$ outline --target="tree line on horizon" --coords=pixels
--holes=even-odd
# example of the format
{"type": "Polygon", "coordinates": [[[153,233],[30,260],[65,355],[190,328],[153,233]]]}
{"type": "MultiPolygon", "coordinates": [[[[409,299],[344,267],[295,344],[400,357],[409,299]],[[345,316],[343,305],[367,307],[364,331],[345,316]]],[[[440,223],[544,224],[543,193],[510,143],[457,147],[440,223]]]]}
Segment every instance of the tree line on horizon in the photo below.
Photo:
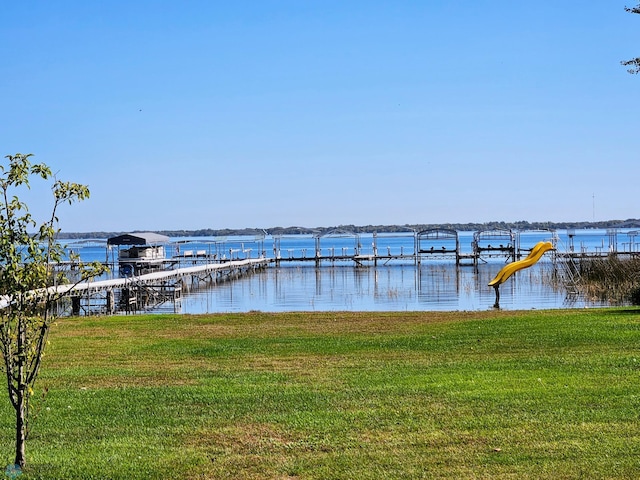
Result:
{"type": "MultiPolygon", "coordinates": [[[[171,237],[209,237],[232,236],[313,234],[324,235],[339,231],[359,234],[382,233],[395,233],[433,229],[448,229],[460,231],[515,230],[521,231],[536,230],[635,228],[640,228],[640,219],[621,220],[561,222],[536,222],[520,221],[512,222],[496,221],[480,223],[413,224],[397,225],[371,225],[357,226],[352,224],[326,227],[309,227],[291,226],[287,227],[255,228],[229,229],[231,228],[216,229],[208,228],[192,230],[158,230],[153,232],[171,237]]],[[[107,232],[103,231],[85,232],[60,232],[58,238],[63,239],[85,239],[108,238],[128,233],[137,233],[143,230],[136,230],[127,232],[107,232]]]]}

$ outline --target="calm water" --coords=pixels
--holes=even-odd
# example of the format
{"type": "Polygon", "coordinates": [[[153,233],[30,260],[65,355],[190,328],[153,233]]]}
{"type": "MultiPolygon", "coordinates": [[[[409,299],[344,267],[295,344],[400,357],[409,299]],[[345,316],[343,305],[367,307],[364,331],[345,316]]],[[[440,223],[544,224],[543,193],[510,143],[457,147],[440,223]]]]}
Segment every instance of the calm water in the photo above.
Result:
{"type": "MultiPolygon", "coordinates": [[[[239,279],[189,291],[183,296],[179,311],[184,313],[243,312],[254,310],[274,312],[283,311],[340,311],[484,310],[492,308],[495,298],[494,290],[486,285],[510,259],[502,257],[487,259],[476,268],[469,266],[457,267],[452,259],[426,260],[417,265],[408,261],[392,261],[387,264],[355,268],[352,262],[326,262],[317,268],[313,262],[283,262],[239,279]]],[[[269,258],[311,258],[317,248],[326,257],[343,254],[372,254],[375,248],[380,253],[412,253],[414,248],[414,236],[407,234],[350,236],[343,233],[317,239],[310,236],[270,237],[187,238],[175,239],[167,246],[168,256],[179,253],[204,251],[219,258],[256,258],[263,255],[269,258]]],[[[549,254],[544,256],[537,264],[516,274],[500,287],[500,305],[502,309],[547,309],[567,307],[579,308],[600,306],[569,295],[554,282],[554,265],[549,254]]],[[[618,251],[639,250],[634,231],[619,231],[590,230],[586,231],[556,232],[557,251],[618,251]]],[[[95,242],[71,245],[86,260],[112,260],[118,254],[95,242]]],[[[552,239],[551,232],[523,232],[518,239],[522,249],[530,248],[539,241],[552,239]]],[[[473,232],[458,232],[461,252],[471,252],[473,232]]],[[[163,308],[173,311],[173,305],[163,308]]]]}
{"type": "MultiPolygon", "coordinates": [[[[272,267],[248,276],[203,290],[190,292],[182,301],[182,313],[268,311],[311,311],[348,310],[352,311],[481,310],[491,308],[495,300],[494,290],[486,285],[503,265],[490,265],[479,268],[477,274],[472,267],[457,268],[451,264],[423,264],[419,267],[408,265],[395,265],[361,268],[342,266],[316,268],[311,266],[272,267]]],[[[500,306],[504,309],[541,309],[585,306],[584,302],[568,297],[562,289],[553,289],[549,283],[553,269],[551,264],[544,262],[521,272],[500,287],[500,306]]]]}

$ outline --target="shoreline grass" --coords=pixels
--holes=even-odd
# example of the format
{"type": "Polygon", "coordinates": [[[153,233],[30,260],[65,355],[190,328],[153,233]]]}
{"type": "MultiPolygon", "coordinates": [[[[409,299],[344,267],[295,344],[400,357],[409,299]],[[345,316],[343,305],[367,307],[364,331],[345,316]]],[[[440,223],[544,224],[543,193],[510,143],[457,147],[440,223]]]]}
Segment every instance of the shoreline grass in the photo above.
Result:
{"type": "MultiPolygon", "coordinates": [[[[49,393],[35,404],[39,410],[27,448],[28,465],[22,478],[90,479],[169,478],[315,479],[512,478],[637,478],[640,471],[640,310],[632,308],[578,310],[461,312],[305,312],[196,315],[151,315],[63,319],[53,328],[36,395],[46,387],[49,393]]],[[[12,458],[13,434],[12,411],[7,400],[0,403],[0,447],[6,466],[12,458]]]]}

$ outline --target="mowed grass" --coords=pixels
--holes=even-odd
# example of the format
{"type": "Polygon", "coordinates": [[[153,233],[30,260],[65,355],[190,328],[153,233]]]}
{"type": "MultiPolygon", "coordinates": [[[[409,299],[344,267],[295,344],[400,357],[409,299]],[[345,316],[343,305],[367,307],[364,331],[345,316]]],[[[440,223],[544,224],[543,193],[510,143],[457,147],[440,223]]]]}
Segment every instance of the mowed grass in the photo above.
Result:
{"type": "MultiPolygon", "coordinates": [[[[65,319],[54,326],[35,396],[48,389],[45,399],[37,401],[32,433],[27,446],[28,466],[22,478],[71,479],[391,479],[446,478],[483,479],[640,478],[640,310],[629,309],[508,312],[318,313],[187,315],[155,315],[65,319]]],[[[6,466],[13,458],[13,412],[6,399],[0,403],[0,447],[6,466]]]]}

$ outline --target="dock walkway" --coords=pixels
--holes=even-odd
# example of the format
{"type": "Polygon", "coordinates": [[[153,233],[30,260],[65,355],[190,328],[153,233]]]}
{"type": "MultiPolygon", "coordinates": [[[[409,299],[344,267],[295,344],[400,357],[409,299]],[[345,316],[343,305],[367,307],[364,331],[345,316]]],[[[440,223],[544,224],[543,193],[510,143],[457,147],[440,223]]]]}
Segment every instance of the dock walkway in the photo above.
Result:
{"type": "MultiPolygon", "coordinates": [[[[157,271],[140,275],[103,280],[92,280],[49,287],[47,292],[52,295],[67,296],[71,297],[71,315],[96,313],[105,313],[110,314],[116,311],[138,311],[170,301],[174,303],[174,309],[180,298],[182,289],[201,282],[213,283],[235,277],[267,266],[270,261],[265,258],[256,258],[216,263],[209,263],[174,269],[157,271]]],[[[9,296],[2,296],[0,300],[0,308],[6,308],[11,300],[9,296]]],[[[58,305],[58,314],[61,314],[65,307],[58,305]]]]}
{"type": "Polygon", "coordinates": [[[91,292],[101,290],[127,287],[133,284],[140,285],[151,285],[165,282],[175,281],[179,281],[185,277],[208,275],[215,273],[227,274],[230,272],[239,272],[265,266],[269,263],[269,260],[262,258],[257,259],[248,259],[232,261],[220,263],[209,263],[188,267],[184,267],[171,270],[162,270],[150,273],[134,276],[105,280],[83,282],[73,287],[64,286],[52,287],[50,288],[57,288],[59,293],[65,293],[72,289],[79,292],[91,292]]]}

